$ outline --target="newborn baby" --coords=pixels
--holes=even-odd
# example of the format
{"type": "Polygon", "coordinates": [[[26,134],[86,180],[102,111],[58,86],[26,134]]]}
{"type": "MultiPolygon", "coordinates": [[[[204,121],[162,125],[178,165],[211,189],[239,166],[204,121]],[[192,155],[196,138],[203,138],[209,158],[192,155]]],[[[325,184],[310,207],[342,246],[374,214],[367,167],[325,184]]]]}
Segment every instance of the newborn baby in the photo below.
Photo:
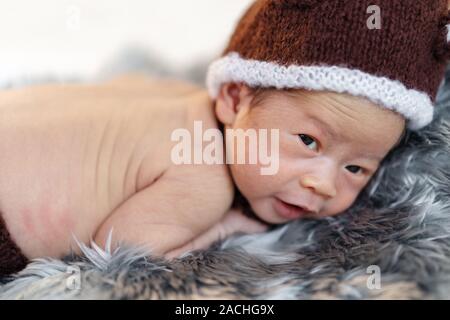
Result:
{"type": "MultiPolygon", "coordinates": [[[[104,247],[109,232],[113,229],[113,248],[121,243],[146,247],[153,253],[172,258],[190,250],[208,247],[213,242],[236,232],[252,233],[265,231],[269,225],[283,224],[296,219],[329,217],[343,212],[349,208],[377,170],[382,160],[399,141],[406,127],[419,129],[432,121],[433,101],[444,73],[448,51],[443,21],[447,18],[447,0],[433,0],[437,6],[429,6],[417,1],[405,1],[406,9],[390,0],[379,0],[387,14],[383,24],[391,27],[373,31],[366,22],[367,7],[364,1],[327,1],[263,0],[254,2],[240,21],[222,57],[212,63],[208,71],[207,90],[182,81],[153,79],[137,75],[124,76],[102,84],[70,85],[46,85],[0,92],[0,240],[0,249],[10,253],[15,245],[26,258],[47,256],[60,257],[77,248],[73,238],[87,243],[91,239],[104,247]],[[239,162],[178,164],[173,161],[173,151],[177,143],[171,136],[177,129],[184,129],[193,136],[195,122],[201,122],[203,130],[220,128],[226,130],[278,130],[276,155],[280,167],[273,174],[261,175],[263,164],[259,160],[256,164],[239,162]],[[328,12],[337,12],[355,22],[350,29],[345,22],[329,27],[321,17],[328,12]],[[252,215],[245,214],[232,206],[236,188],[252,208],[252,215]],[[414,48],[397,46],[404,39],[413,39],[414,48]],[[353,30],[361,36],[353,38],[353,30]],[[396,52],[387,58],[386,52],[396,52]]],[[[257,151],[244,144],[246,159],[257,151]]],[[[13,258],[0,258],[0,268],[13,258]]],[[[192,154],[204,146],[193,144],[192,154]]]]}
{"type": "Polygon", "coordinates": [[[278,224],[302,217],[321,217],[335,215],[348,208],[376,170],[381,160],[397,142],[404,128],[404,119],[391,111],[380,108],[365,100],[347,95],[328,92],[280,91],[270,90],[255,95],[246,85],[229,83],[223,86],[214,108],[205,89],[181,82],[154,80],[138,76],[128,76],[101,85],[49,85],[1,92],[0,97],[0,153],[0,185],[1,213],[11,235],[27,258],[47,256],[60,257],[75,247],[72,236],[86,243],[92,238],[102,246],[112,228],[114,245],[120,242],[136,245],[146,245],[156,254],[181,253],[185,250],[200,248],[235,231],[256,232],[265,230],[265,224],[230,209],[233,198],[233,180],[258,217],[267,224],[278,224]],[[260,175],[260,164],[253,164],[177,165],[171,162],[171,151],[175,144],[170,135],[176,128],[185,128],[193,132],[194,121],[202,121],[204,129],[219,127],[216,117],[225,127],[236,129],[263,128],[280,130],[279,153],[280,167],[276,175],[260,175]],[[280,109],[273,113],[274,104],[280,109]],[[358,112],[362,106],[366,112],[358,112]]]}

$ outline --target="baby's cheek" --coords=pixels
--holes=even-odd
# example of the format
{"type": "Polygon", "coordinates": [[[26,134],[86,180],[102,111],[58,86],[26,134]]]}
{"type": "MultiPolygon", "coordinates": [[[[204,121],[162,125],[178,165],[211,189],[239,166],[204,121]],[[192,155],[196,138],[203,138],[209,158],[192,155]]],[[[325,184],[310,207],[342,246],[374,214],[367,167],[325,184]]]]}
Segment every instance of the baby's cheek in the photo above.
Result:
{"type": "Polygon", "coordinates": [[[231,168],[232,175],[235,183],[241,192],[247,197],[257,196],[264,193],[264,189],[269,189],[272,183],[273,176],[261,175],[260,170],[260,166],[256,164],[234,164],[231,168]]]}
{"type": "Polygon", "coordinates": [[[320,214],[322,216],[334,216],[342,213],[351,207],[357,197],[359,193],[355,191],[348,191],[346,192],[338,193],[333,199],[329,200],[323,210],[320,214]]]}
{"type": "Polygon", "coordinates": [[[231,169],[234,181],[242,192],[249,191],[253,190],[255,185],[259,182],[257,180],[260,178],[258,177],[256,165],[238,164],[232,164],[231,169]]]}

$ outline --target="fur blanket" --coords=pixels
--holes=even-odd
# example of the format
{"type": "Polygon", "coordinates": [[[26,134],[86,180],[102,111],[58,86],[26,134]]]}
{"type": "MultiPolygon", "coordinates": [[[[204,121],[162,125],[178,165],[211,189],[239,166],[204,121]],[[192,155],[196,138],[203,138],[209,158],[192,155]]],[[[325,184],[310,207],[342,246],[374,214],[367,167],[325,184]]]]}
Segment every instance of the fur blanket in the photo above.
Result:
{"type": "Polygon", "coordinates": [[[203,252],[191,252],[175,262],[169,263],[137,248],[120,248],[113,253],[107,247],[102,249],[93,244],[89,247],[81,243],[84,256],[69,256],[61,260],[40,259],[33,262],[23,271],[11,278],[5,279],[0,287],[0,299],[203,299],[330,299],[429,299],[450,299],[450,68],[439,94],[436,116],[432,124],[419,132],[408,132],[400,146],[388,155],[376,175],[347,212],[339,216],[318,221],[310,220],[297,221],[277,227],[262,235],[236,235],[203,252]]]}

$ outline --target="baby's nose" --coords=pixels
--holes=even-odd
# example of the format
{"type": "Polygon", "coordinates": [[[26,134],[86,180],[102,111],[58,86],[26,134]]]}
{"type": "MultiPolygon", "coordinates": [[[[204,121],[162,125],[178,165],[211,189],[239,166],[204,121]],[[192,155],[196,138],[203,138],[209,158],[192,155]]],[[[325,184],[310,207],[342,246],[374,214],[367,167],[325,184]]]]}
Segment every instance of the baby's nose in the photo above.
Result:
{"type": "Polygon", "coordinates": [[[319,177],[310,175],[305,176],[301,177],[300,182],[301,186],[308,189],[312,189],[314,192],[323,196],[331,198],[336,196],[335,179],[328,176],[323,176],[319,177]]]}

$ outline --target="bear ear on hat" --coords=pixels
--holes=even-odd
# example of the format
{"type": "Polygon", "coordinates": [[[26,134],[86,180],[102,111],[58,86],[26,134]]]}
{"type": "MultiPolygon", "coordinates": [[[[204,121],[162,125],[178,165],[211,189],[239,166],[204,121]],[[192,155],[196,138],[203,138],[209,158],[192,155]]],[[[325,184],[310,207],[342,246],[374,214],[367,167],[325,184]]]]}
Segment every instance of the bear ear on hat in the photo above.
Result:
{"type": "MultiPolygon", "coordinates": [[[[441,62],[450,60],[450,12],[448,12],[447,15],[442,17],[439,22],[439,32],[440,34],[437,39],[434,49],[434,56],[437,60],[441,62]]],[[[449,1],[450,6],[450,0],[449,1]]]]}

